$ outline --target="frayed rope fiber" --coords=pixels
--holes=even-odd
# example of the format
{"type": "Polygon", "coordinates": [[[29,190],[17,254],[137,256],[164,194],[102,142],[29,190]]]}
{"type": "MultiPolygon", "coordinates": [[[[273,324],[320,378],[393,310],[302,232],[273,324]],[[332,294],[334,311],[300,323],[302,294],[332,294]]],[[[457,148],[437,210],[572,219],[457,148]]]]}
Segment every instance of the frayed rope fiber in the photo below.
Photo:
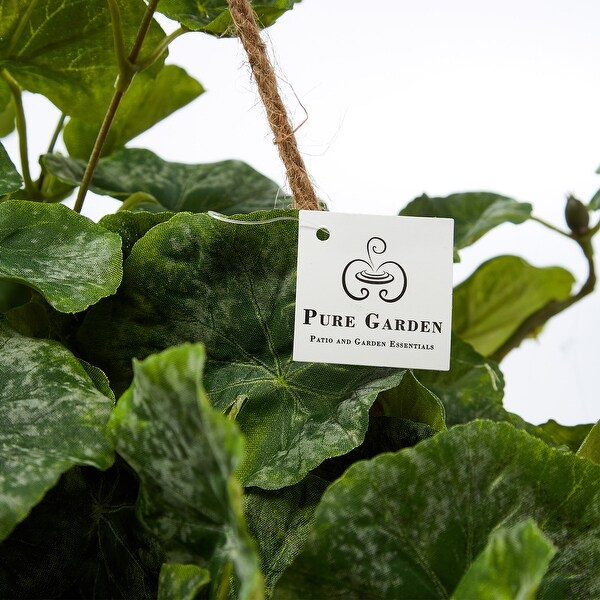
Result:
{"type": "Polygon", "coordinates": [[[265,107],[269,123],[274,134],[279,153],[286,169],[288,180],[294,199],[294,206],[299,209],[320,210],[320,205],[298,148],[294,132],[284,104],[279,93],[275,72],[268,56],[266,47],[261,37],[254,13],[249,0],[228,0],[231,15],[239,37],[246,52],[263,103],[265,107]]]}

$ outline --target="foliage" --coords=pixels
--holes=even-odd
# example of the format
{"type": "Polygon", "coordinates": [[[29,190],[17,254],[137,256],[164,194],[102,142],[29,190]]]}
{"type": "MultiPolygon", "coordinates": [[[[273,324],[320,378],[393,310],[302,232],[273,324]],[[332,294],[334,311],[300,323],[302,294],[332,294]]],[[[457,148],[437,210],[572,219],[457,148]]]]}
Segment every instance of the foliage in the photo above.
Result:
{"type": "MultiPolygon", "coordinates": [[[[298,215],[277,184],[235,159],[203,165],[167,162],[149,150],[126,146],[132,139],[203,93],[202,85],[177,66],[164,64],[170,42],[180,35],[236,35],[225,1],[60,0],[0,0],[0,135],[18,135],[21,171],[0,144],[0,591],[5,598],[384,598],[598,598],[600,594],[600,425],[530,424],[502,407],[504,379],[498,362],[550,319],[595,290],[595,267],[591,240],[600,228],[589,219],[600,206],[600,192],[586,205],[570,197],[566,232],[549,225],[581,248],[589,267],[588,279],[575,293],[573,276],[562,268],[531,266],[517,256],[499,256],[483,264],[455,290],[450,371],[444,372],[293,362],[292,351],[298,215]],[[30,173],[22,94],[42,93],[64,113],[54,137],[63,136],[68,156],[51,151],[41,157],[42,174],[35,182],[30,173]],[[122,209],[96,223],[78,214],[88,188],[123,201],[122,209]],[[152,18],[155,9],[180,24],[167,36],[152,18]],[[79,187],[75,211],[59,203],[79,187]],[[237,216],[223,221],[208,210],[237,216]],[[283,209],[270,210],[277,198],[283,209]]],[[[532,205],[490,192],[468,192],[441,198],[419,197],[400,214],[454,218],[455,256],[499,224],[535,220],[532,205]]],[[[263,27],[294,7],[295,0],[257,0],[252,3],[263,27]]]]}

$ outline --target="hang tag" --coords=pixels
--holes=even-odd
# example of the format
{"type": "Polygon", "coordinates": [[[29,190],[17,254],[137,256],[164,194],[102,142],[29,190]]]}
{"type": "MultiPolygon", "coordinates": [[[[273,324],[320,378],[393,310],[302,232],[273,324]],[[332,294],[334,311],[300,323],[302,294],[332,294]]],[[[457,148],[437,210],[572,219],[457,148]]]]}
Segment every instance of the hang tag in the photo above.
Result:
{"type": "Polygon", "coordinates": [[[453,219],[440,218],[360,215],[315,211],[300,211],[294,344],[292,357],[296,361],[442,370],[449,370],[451,331],[453,247],[453,219]]]}

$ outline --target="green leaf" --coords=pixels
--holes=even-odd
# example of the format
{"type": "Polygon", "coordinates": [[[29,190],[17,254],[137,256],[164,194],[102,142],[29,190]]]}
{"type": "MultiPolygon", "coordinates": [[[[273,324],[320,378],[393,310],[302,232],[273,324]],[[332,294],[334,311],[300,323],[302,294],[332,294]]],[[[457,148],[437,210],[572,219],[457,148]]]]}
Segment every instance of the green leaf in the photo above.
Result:
{"type": "Polygon", "coordinates": [[[116,399],[112,390],[110,387],[110,383],[107,377],[103,371],[97,367],[88,363],[82,359],[78,359],[79,362],[88,376],[94,384],[97,390],[110,399],[115,405],[116,399]]]}
{"type": "Polygon", "coordinates": [[[63,475],[57,485],[49,490],[41,502],[34,507],[28,517],[13,530],[0,546],[0,597],[5,599],[24,598],[57,598],[62,596],[72,584],[80,568],[82,556],[86,551],[89,541],[85,533],[92,517],[84,480],[78,469],[73,469],[63,475]]]}
{"type": "MultiPolygon", "coordinates": [[[[174,65],[166,65],[155,78],[145,72],[137,74],[122,101],[102,151],[102,155],[107,155],[192,101],[204,92],[203,87],[183,69],[174,65]]],[[[64,128],[63,138],[70,155],[87,160],[91,154],[101,123],[80,119],[71,119],[64,128]]]]}
{"type": "Polygon", "coordinates": [[[503,407],[504,385],[504,377],[496,363],[480,355],[468,344],[456,336],[453,336],[451,348],[451,369],[447,372],[425,371],[415,371],[416,375],[423,384],[441,399],[446,411],[446,423],[449,427],[458,424],[467,423],[476,419],[487,419],[495,421],[505,421],[541,439],[551,446],[567,446],[572,449],[577,439],[581,439],[582,431],[589,430],[589,426],[578,426],[571,428],[559,425],[552,421],[539,426],[531,425],[515,414],[508,411],[503,407]]]}
{"type": "Polygon", "coordinates": [[[73,185],[64,183],[42,168],[42,173],[38,183],[41,178],[41,186],[40,193],[46,203],[60,202],[68,198],[72,193],[74,189],[73,185]]]}
{"type": "Polygon", "coordinates": [[[586,458],[600,465],[600,422],[597,422],[592,428],[586,437],[578,451],[577,455],[581,457],[586,458]]]}
{"type": "Polygon", "coordinates": [[[552,419],[536,427],[536,429],[553,440],[556,445],[568,447],[572,452],[577,452],[581,445],[592,428],[593,424],[585,424],[570,426],[566,426],[558,423],[552,419]]]}
{"type": "Polygon", "coordinates": [[[507,424],[476,421],[438,434],[410,449],[357,463],[326,491],[315,513],[315,525],[303,551],[280,580],[274,598],[342,598],[346,599],[405,598],[447,598],[456,588],[461,578],[485,547],[489,535],[500,527],[511,527],[527,519],[533,519],[558,550],[539,589],[539,598],[574,598],[592,600],[600,595],[600,575],[594,567],[600,552],[600,467],[569,454],[550,449],[546,444],[507,424]]]}
{"type": "Polygon", "coordinates": [[[22,178],[16,169],[4,147],[1,143],[0,145],[0,195],[4,195],[16,191],[20,189],[23,183],[22,178]]]}
{"type": "Polygon", "coordinates": [[[31,291],[27,286],[8,280],[0,279],[0,313],[5,313],[11,309],[26,303],[29,299],[31,295],[31,291]]]}
{"type": "Polygon", "coordinates": [[[145,192],[135,192],[125,199],[117,212],[126,210],[128,211],[137,212],[144,211],[158,213],[164,211],[164,207],[158,201],[155,197],[145,192]]]}
{"type": "Polygon", "coordinates": [[[353,464],[361,460],[369,459],[386,452],[395,452],[404,448],[411,447],[423,440],[435,435],[437,431],[428,425],[397,417],[381,416],[369,416],[369,426],[364,440],[361,445],[344,455],[326,460],[312,472],[330,482],[335,481],[353,464]]]}
{"type": "Polygon", "coordinates": [[[207,569],[201,568],[195,565],[183,564],[174,564],[166,563],[161,566],[158,595],[158,600],[195,600],[198,596],[199,592],[205,588],[210,581],[210,573],[207,569]]]}
{"type": "Polygon", "coordinates": [[[428,425],[438,431],[446,429],[444,406],[439,398],[416,378],[412,370],[408,370],[397,387],[383,392],[378,397],[378,404],[382,409],[384,415],[397,417],[428,425]]]}
{"type": "MultiPolygon", "coordinates": [[[[0,0],[0,63],[24,89],[44,95],[64,113],[85,119],[101,118],[106,111],[118,71],[109,7],[105,0],[40,0],[29,2],[18,0],[0,0]]],[[[146,9],[143,0],[118,0],[125,48],[127,53],[131,48],[146,9]]],[[[144,43],[140,56],[140,61],[148,57],[165,36],[157,23],[153,22],[144,43]]],[[[153,72],[162,66],[160,60],[153,72]]]]}
{"type": "Polygon", "coordinates": [[[533,520],[529,519],[512,527],[501,527],[491,533],[486,547],[471,565],[452,595],[453,600],[512,600],[516,598],[526,600],[534,600],[540,583],[556,550],[554,546],[544,535],[533,520]]]}
{"type": "Polygon", "coordinates": [[[446,372],[417,370],[414,375],[424,386],[440,398],[445,408],[446,423],[448,427],[456,424],[469,422],[475,419],[508,420],[510,415],[502,406],[504,391],[504,378],[497,364],[483,357],[469,345],[456,336],[452,336],[450,370],[446,372]]]}
{"type": "MultiPolygon", "coordinates": [[[[165,210],[180,212],[184,211],[201,212],[212,210],[227,214],[243,213],[272,208],[277,200],[285,200],[276,184],[243,162],[230,160],[215,163],[194,165],[166,162],[148,150],[138,149],[123,149],[106,158],[100,160],[91,183],[92,191],[122,200],[136,192],[142,191],[154,196],[163,206],[165,210]]],[[[46,169],[66,183],[79,184],[85,169],[85,161],[63,157],[55,154],[42,157],[42,162],[46,169]]]]}
{"type": "MultiPolygon", "coordinates": [[[[201,3],[194,0],[161,0],[158,6],[158,10],[170,18],[178,21],[189,29],[208,33],[220,37],[236,35],[226,0],[206,0],[201,3]]],[[[292,9],[295,3],[302,0],[252,0],[250,2],[261,27],[267,27],[272,24],[285,12],[292,9]]]]}
{"type": "Polygon", "coordinates": [[[99,224],[110,231],[119,234],[122,240],[122,244],[123,260],[128,257],[135,243],[140,239],[153,227],[158,224],[169,220],[174,214],[167,212],[158,213],[119,211],[118,212],[106,215],[100,220],[99,224]]]}
{"type": "Polygon", "coordinates": [[[23,336],[56,340],[69,347],[68,339],[79,326],[79,319],[73,314],[62,313],[53,308],[39,293],[28,288],[30,297],[29,301],[6,312],[6,322],[23,336]]]}
{"type": "Polygon", "coordinates": [[[472,345],[481,354],[489,356],[506,342],[524,320],[537,310],[554,300],[560,300],[569,296],[575,278],[567,271],[559,267],[536,268],[532,266],[522,259],[514,256],[500,256],[483,263],[469,278],[455,288],[453,304],[453,332],[472,345]]]}
{"type": "Polygon", "coordinates": [[[139,490],[137,479],[120,458],[112,468],[103,473],[92,469],[83,469],[88,496],[76,507],[82,507],[89,516],[80,534],[87,540],[86,552],[80,555],[75,585],[65,597],[105,599],[112,598],[151,600],[156,598],[160,569],[165,557],[164,550],[159,542],[138,520],[135,513],[135,505],[139,490]]]}
{"type": "Polygon", "coordinates": [[[92,465],[104,470],[114,461],[112,449],[104,435],[104,429],[113,405],[112,400],[99,392],[77,359],[61,345],[52,341],[30,339],[20,336],[0,320],[0,447],[4,459],[0,467],[0,540],[4,539],[55,484],[61,475],[75,465],[92,465]]]}
{"type": "Polygon", "coordinates": [[[268,593],[272,592],[276,582],[284,571],[301,551],[309,535],[312,525],[315,510],[321,497],[327,486],[327,481],[309,474],[302,482],[279,490],[262,490],[258,488],[248,488],[244,496],[244,507],[250,533],[257,544],[261,558],[261,565],[265,578],[265,586],[268,593]]]}
{"type": "Polygon", "coordinates": [[[0,598],[64,598],[152,600],[156,598],[159,571],[165,555],[157,541],[146,531],[135,517],[134,507],[139,487],[133,475],[124,469],[122,463],[118,462],[105,473],[92,468],[76,468],[69,470],[0,546],[0,598]]]}
{"type": "Polygon", "coordinates": [[[292,349],[297,250],[297,212],[272,211],[241,217],[258,221],[285,217],[275,222],[244,225],[220,221],[205,214],[179,214],[153,228],[136,242],[124,264],[124,280],[116,296],[89,310],[75,340],[80,356],[104,369],[117,393],[131,383],[131,360],[183,342],[204,342],[209,357],[204,384],[215,407],[226,412],[241,396],[248,396],[235,420],[248,439],[248,451],[239,475],[244,484],[275,489],[296,483],[326,458],[344,454],[361,443],[367,429],[369,409],[379,392],[399,384],[404,371],[389,368],[361,367],[292,362],[292,349]]]}
{"type": "Polygon", "coordinates": [[[251,539],[247,533],[241,506],[241,488],[233,474],[242,457],[244,441],[235,424],[212,408],[201,383],[205,357],[203,345],[186,344],[134,363],[134,382],[119,401],[107,428],[119,452],[137,472],[141,482],[139,513],[147,527],[174,550],[186,550],[191,558],[200,557],[210,562],[213,598],[222,585],[229,586],[228,565],[233,565],[240,598],[260,597],[262,578],[251,539]]]}
{"type": "Polygon", "coordinates": [[[120,237],[60,204],[49,205],[20,200],[11,200],[0,204],[0,251],[2,255],[0,266],[0,276],[29,286],[39,291],[53,307],[62,312],[80,312],[102,298],[115,293],[122,277],[121,241],[120,237]]]}
{"type": "Polygon", "coordinates": [[[510,198],[493,193],[485,192],[464,192],[450,195],[446,197],[430,197],[423,195],[409,203],[399,214],[407,216],[446,217],[454,219],[454,239],[455,251],[472,244],[489,231],[502,223],[508,222],[519,224],[525,221],[530,217],[532,208],[531,204],[518,202],[510,198]]]}
{"type": "Polygon", "coordinates": [[[15,121],[16,111],[14,99],[8,86],[4,80],[0,79],[0,137],[4,137],[10,134],[15,128],[15,121]]]}
{"type": "Polygon", "coordinates": [[[596,210],[600,209],[600,190],[598,190],[592,198],[589,203],[588,208],[590,210],[596,210]]]}

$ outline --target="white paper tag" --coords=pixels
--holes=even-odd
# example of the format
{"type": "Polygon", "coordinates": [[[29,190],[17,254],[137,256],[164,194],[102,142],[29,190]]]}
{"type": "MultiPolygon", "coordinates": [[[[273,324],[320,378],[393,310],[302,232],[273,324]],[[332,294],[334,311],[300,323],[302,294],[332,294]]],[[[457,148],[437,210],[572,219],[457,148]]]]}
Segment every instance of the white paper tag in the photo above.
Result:
{"type": "Polygon", "coordinates": [[[296,303],[293,359],[298,361],[326,363],[448,370],[450,361],[453,248],[453,220],[444,218],[404,217],[346,214],[318,211],[299,211],[299,228],[296,303]]]}

